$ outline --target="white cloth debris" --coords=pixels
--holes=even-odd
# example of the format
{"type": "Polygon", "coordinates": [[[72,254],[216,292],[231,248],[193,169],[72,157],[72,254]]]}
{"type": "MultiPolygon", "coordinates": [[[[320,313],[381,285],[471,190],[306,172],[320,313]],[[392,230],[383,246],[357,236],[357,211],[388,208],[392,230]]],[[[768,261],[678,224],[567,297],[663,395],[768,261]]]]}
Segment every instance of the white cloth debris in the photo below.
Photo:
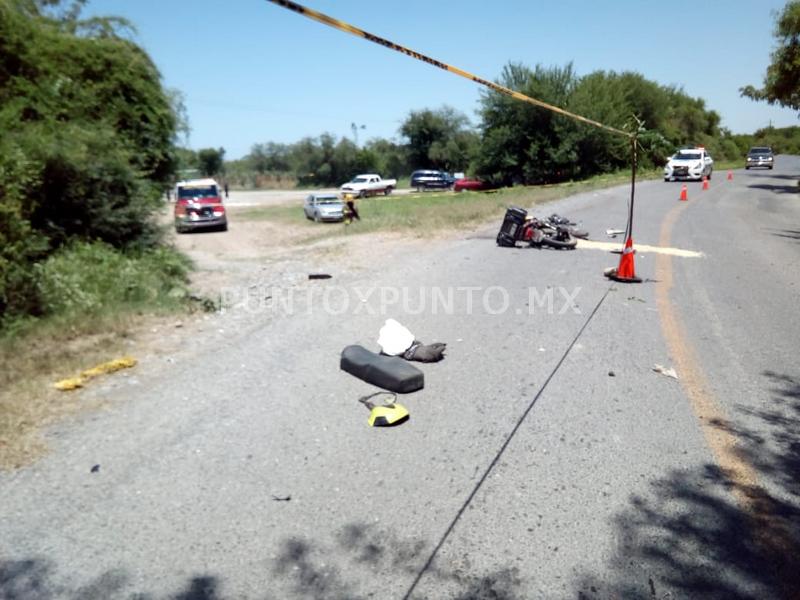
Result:
{"type": "Polygon", "coordinates": [[[395,356],[402,354],[411,347],[415,339],[414,335],[405,327],[395,320],[390,318],[386,320],[385,324],[380,330],[377,342],[384,354],[395,356]]]}
{"type": "Polygon", "coordinates": [[[655,364],[652,370],[665,376],[673,378],[677,380],[678,376],[674,368],[667,368],[659,364],[655,364]]]}

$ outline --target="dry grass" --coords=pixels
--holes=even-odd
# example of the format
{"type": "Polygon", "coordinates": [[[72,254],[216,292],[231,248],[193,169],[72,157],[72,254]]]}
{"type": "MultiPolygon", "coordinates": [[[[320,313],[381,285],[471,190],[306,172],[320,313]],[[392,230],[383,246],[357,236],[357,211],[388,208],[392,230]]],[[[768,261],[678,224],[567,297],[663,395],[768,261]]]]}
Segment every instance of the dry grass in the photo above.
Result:
{"type": "Polygon", "coordinates": [[[52,386],[55,381],[75,375],[81,371],[125,353],[133,331],[143,317],[134,313],[125,313],[101,317],[88,322],[68,325],[55,321],[37,323],[20,335],[0,339],[0,364],[5,365],[0,374],[0,469],[11,469],[29,464],[47,449],[41,433],[42,427],[82,410],[97,408],[101,402],[87,399],[87,395],[77,392],[59,392],[52,386]]]}

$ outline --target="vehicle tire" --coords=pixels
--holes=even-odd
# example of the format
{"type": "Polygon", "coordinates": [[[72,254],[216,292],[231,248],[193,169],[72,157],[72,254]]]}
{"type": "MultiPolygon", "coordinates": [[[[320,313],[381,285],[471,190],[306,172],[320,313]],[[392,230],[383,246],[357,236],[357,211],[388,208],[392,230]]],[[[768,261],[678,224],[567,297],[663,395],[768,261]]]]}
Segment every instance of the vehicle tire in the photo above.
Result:
{"type": "Polygon", "coordinates": [[[359,192],[358,197],[360,199],[362,199],[366,197],[366,191],[363,190],[359,192]]]}
{"type": "Polygon", "coordinates": [[[745,170],[749,170],[750,168],[749,166],[745,166],[745,170]]]}
{"type": "Polygon", "coordinates": [[[574,249],[577,245],[577,239],[570,237],[564,240],[559,240],[553,237],[545,236],[541,239],[541,244],[547,246],[557,249],[574,249]]]}
{"type": "Polygon", "coordinates": [[[313,220],[315,223],[319,223],[321,220],[319,216],[319,214],[315,213],[313,219],[313,220]]]}
{"type": "Polygon", "coordinates": [[[671,180],[668,178],[664,178],[664,182],[668,182],[671,180]]]}
{"type": "Polygon", "coordinates": [[[425,190],[424,186],[417,185],[416,190],[419,193],[421,193],[425,191],[425,190]]]}
{"type": "Polygon", "coordinates": [[[768,169],[771,170],[773,169],[773,166],[769,166],[768,169]]]}
{"type": "Polygon", "coordinates": [[[228,231],[228,224],[227,222],[219,226],[219,231],[225,232],[228,231]]]}
{"type": "Polygon", "coordinates": [[[712,178],[713,169],[709,171],[707,178],[710,181],[712,178]]]}
{"type": "Polygon", "coordinates": [[[394,189],[390,186],[384,190],[384,195],[387,196],[391,194],[393,190],[394,189]]]}

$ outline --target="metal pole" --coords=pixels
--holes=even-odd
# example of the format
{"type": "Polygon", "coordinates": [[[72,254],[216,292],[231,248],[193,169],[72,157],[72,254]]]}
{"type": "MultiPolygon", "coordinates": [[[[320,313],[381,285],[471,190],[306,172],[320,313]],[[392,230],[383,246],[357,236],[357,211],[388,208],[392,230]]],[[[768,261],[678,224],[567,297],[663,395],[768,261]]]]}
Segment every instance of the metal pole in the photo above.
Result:
{"type": "Polygon", "coordinates": [[[631,187],[629,207],[628,221],[626,229],[626,233],[625,242],[632,237],[635,191],[637,164],[637,137],[635,134],[631,141],[632,160],[631,187]]]}

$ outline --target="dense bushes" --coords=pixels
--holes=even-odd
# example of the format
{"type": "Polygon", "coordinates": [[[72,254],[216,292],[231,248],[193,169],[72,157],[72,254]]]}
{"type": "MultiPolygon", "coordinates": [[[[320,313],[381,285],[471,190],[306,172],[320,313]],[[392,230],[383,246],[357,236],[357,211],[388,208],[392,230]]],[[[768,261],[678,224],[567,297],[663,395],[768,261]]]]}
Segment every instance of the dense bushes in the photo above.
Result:
{"type": "MultiPolygon", "coordinates": [[[[635,116],[650,134],[645,137],[640,163],[646,167],[662,165],[665,157],[677,147],[688,144],[703,144],[718,158],[733,158],[734,146],[725,144],[719,127],[720,117],[713,111],[707,110],[703,100],[689,97],[679,89],[658,85],[635,73],[595,72],[579,78],[570,66],[545,68],[540,65],[532,69],[520,64],[509,64],[504,69],[499,81],[504,86],[619,129],[635,126],[635,116]]],[[[492,91],[486,91],[481,98],[481,142],[474,162],[476,171],[484,177],[503,184],[555,182],[586,177],[630,166],[630,148],[626,138],[572,120],[492,91]]]]}
{"type": "Polygon", "coordinates": [[[60,18],[46,17],[36,6],[59,4],[55,2],[38,3],[26,0],[0,0],[0,151],[0,318],[18,314],[44,314],[53,308],[37,278],[40,271],[32,267],[74,240],[100,241],[120,251],[142,252],[157,246],[159,232],[151,217],[159,202],[160,195],[171,180],[175,165],[173,144],[177,123],[170,99],[161,86],[160,75],[148,56],[134,43],[115,34],[115,21],[98,19],[87,22],[77,21],[77,3],[60,18]]]}
{"type": "Polygon", "coordinates": [[[36,266],[36,283],[43,301],[42,310],[48,314],[56,314],[68,317],[78,315],[89,318],[107,311],[127,306],[132,307],[162,305],[172,302],[177,302],[185,297],[185,290],[179,282],[185,278],[188,265],[185,258],[168,248],[160,248],[141,253],[132,252],[122,253],[103,243],[72,242],[36,266]]]}
{"type": "Polygon", "coordinates": [[[767,128],[761,129],[750,135],[737,135],[732,137],[736,144],[742,156],[751,146],[768,146],[772,147],[773,151],[778,154],[792,154],[796,155],[800,154],[800,127],[794,126],[793,127],[777,128],[767,128]]]}

